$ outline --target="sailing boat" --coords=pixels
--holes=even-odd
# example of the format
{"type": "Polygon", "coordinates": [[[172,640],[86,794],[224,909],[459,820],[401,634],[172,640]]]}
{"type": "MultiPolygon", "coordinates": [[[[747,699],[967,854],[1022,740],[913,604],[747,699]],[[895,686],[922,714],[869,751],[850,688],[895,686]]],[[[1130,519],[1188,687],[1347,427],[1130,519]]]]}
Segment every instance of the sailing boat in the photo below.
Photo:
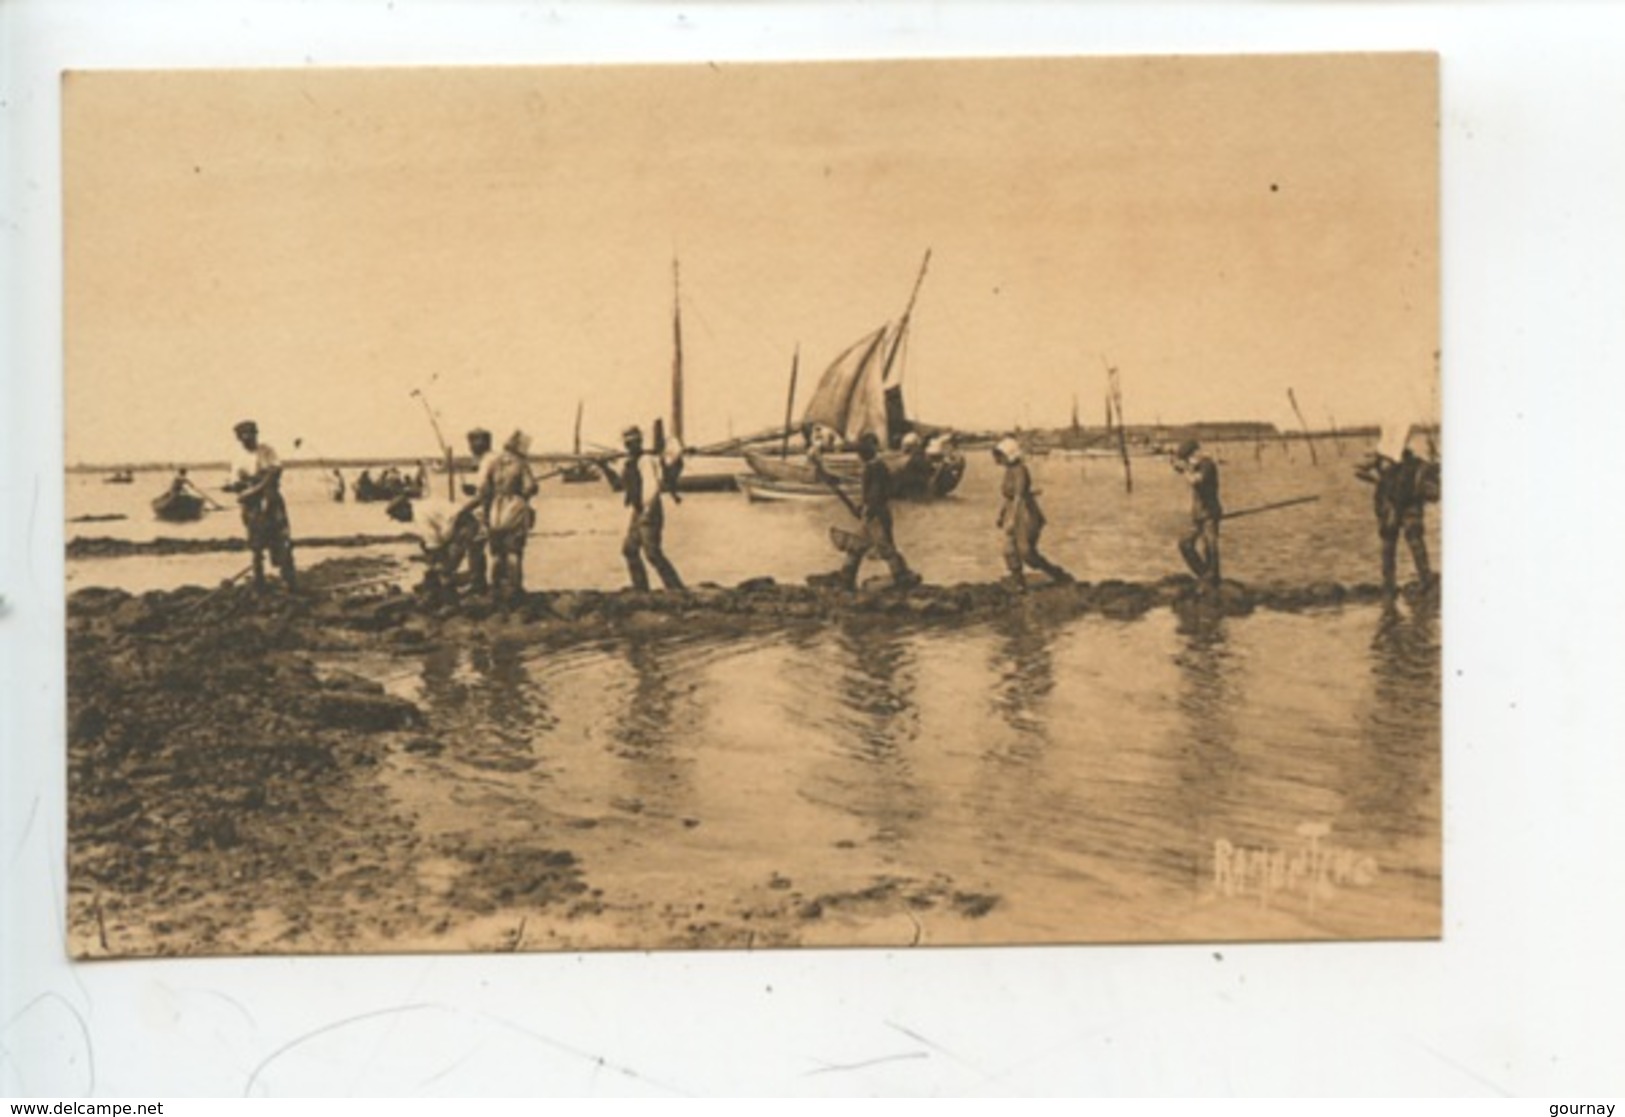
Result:
{"type": "Polygon", "coordinates": [[[575,419],[573,449],[574,460],[560,470],[560,479],[566,483],[584,483],[597,481],[599,473],[593,463],[582,457],[581,432],[584,402],[579,400],[575,419]]]}
{"type": "MultiPolygon", "coordinates": [[[[883,448],[880,456],[893,476],[894,496],[903,499],[928,499],[946,496],[956,488],[965,471],[964,457],[943,438],[938,445],[931,441],[949,432],[907,418],[897,358],[907,338],[913,307],[931,255],[927,252],[903,316],[858,339],[827,367],[802,415],[802,431],[826,431],[842,448],[821,456],[823,472],[840,481],[860,478],[863,464],[851,449],[864,434],[875,434],[883,448]]],[[[769,482],[808,486],[824,483],[812,461],[747,449],[743,455],[756,476],[769,482]]]]}

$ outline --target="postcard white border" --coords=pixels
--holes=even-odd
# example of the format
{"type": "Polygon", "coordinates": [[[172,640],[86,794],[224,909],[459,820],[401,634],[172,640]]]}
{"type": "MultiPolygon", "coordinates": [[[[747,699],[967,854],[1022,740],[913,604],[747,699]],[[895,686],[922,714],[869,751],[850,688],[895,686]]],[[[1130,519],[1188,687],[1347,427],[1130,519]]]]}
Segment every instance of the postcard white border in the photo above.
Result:
{"type": "Polygon", "coordinates": [[[313,1093],[423,1089],[443,1093],[948,1094],[1625,1094],[1625,967],[1617,945],[1625,917],[1625,774],[1622,523],[1615,492],[1625,359],[1625,87],[1615,6],[1520,3],[865,4],[291,3],[11,1],[2,8],[6,314],[0,387],[0,806],[2,1094],[153,1096],[239,1092],[250,1077],[313,1093]],[[1204,946],[501,957],[404,957],[67,964],[63,955],[61,398],[58,72],[64,68],[481,64],[1047,54],[1420,50],[1442,54],[1444,230],[1446,692],[1445,941],[1434,944],[1204,946]],[[337,1046],[294,1042],[336,1022],[383,1011],[337,1046]]]}

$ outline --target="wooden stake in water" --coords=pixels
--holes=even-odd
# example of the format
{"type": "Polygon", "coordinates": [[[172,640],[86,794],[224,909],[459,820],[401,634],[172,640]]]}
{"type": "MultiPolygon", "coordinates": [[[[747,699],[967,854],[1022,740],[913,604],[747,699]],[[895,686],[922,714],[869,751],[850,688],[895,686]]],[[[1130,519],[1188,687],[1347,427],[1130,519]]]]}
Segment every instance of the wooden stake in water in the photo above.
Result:
{"type": "Polygon", "coordinates": [[[1108,403],[1115,411],[1116,424],[1120,454],[1124,469],[1126,492],[1132,494],[1132,475],[1129,455],[1126,442],[1126,429],[1122,403],[1122,397],[1117,367],[1110,366],[1102,354],[1101,361],[1106,367],[1108,378],[1108,403]]]}
{"type": "Polygon", "coordinates": [[[1292,388],[1288,386],[1287,393],[1290,404],[1298,419],[1311,455],[1312,463],[1318,465],[1318,457],[1303,414],[1299,406],[1292,388]]]}

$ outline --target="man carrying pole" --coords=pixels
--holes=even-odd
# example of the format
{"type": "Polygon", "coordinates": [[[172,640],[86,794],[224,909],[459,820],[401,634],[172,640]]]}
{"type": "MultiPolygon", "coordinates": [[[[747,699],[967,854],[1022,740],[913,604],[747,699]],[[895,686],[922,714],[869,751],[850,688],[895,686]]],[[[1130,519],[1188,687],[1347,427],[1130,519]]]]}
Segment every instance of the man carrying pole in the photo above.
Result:
{"type": "Polygon", "coordinates": [[[1217,588],[1220,582],[1219,526],[1224,515],[1219,493],[1219,471],[1216,463],[1206,453],[1200,453],[1200,445],[1195,439],[1188,439],[1179,446],[1173,465],[1191,487],[1192,497],[1191,509],[1192,529],[1178,544],[1181,555],[1197,579],[1206,586],[1217,588]]]}
{"type": "Polygon", "coordinates": [[[834,536],[846,554],[845,563],[833,580],[848,590],[856,590],[858,573],[865,558],[873,557],[886,562],[891,572],[894,588],[907,589],[920,583],[922,578],[910,569],[894,543],[890,502],[892,483],[890,471],[879,456],[879,439],[873,432],[864,432],[858,441],[857,452],[863,463],[861,487],[861,505],[854,506],[842,489],[824,474],[826,480],[860,521],[860,533],[854,534],[844,533],[834,536]]]}
{"type": "MultiPolygon", "coordinates": [[[[628,529],[623,541],[622,552],[634,589],[647,592],[650,584],[644,558],[654,567],[666,590],[682,590],[684,586],[677,571],[663,551],[664,510],[662,496],[666,487],[665,464],[658,455],[644,454],[642,433],[638,427],[630,426],[623,433],[626,458],[621,475],[617,479],[606,462],[599,463],[609,484],[623,493],[624,503],[631,511],[628,529]]],[[[681,445],[674,443],[679,454],[681,445]]]]}
{"type": "Polygon", "coordinates": [[[1356,469],[1356,478],[1375,486],[1374,504],[1379,530],[1384,598],[1391,602],[1397,595],[1397,552],[1399,540],[1403,536],[1411,552],[1422,591],[1429,592],[1434,588],[1436,576],[1431,569],[1425,538],[1424,514],[1427,502],[1438,499],[1438,476],[1436,464],[1423,461],[1407,446],[1408,432],[1387,426],[1377,448],[1356,469]]]}

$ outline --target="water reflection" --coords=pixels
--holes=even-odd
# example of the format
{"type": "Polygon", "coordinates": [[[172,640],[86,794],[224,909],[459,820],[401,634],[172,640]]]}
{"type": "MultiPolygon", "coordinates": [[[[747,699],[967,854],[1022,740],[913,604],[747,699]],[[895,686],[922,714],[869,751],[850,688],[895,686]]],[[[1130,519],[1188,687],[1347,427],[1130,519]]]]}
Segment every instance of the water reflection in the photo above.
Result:
{"type": "Polygon", "coordinates": [[[1003,720],[1018,736],[1017,748],[1026,753],[1036,753],[1037,747],[1049,741],[1049,727],[1043,708],[1055,688],[1055,678],[1052,645],[1056,632],[1056,624],[1024,608],[1001,613],[991,624],[999,641],[989,663],[995,682],[992,703],[1003,720]]]}
{"type": "Polygon", "coordinates": [[[1429,607],[1411,614],[1389,607],[1380,614],[1370,642],[1371,695],[1361,724],[1361,747],[1348,779],[1345,830],[1385,843],[1421,834],[1437,834],[1433,822],[1438,816],[1441,671],[1437,612],[1429,607]]]}
{"type": "Polygon", "coordinates": [[[522,644],[500,640],[489,643],[480,642],[464,648],[449,644],[432,649],[424,656],[421,677],[424,699],[436,718],[449,726],[452,755],[479,767],[518,771],[536,764],[535,742],[558,726],[545,690],[527,668],[522,644]],[[468,672],[463,670],[462,657],[466,653],[468,672]]]}
{"type": "Polygon", "coordinates": [[[619,652],[632,673],[624,701],[609,728],[615,754],[627,762],[623,771],[631,798],[626,806],[639,813],[652,807],[657,815],[669,815],[689,792],[688,765],[680,755],[681,744],[694,739],[695,708],[689,697],[692,688],[679,684],[685,671],[681,643],[633,638],[623,642],[619,652]]]}
{"type": "Polygon", "coordinates": [[[916,700],[918,666],[914,651],[914,639],[902,635],[893,624],[873,619],[853,617],[839,620],[833,630],[833,649],[840,667],[835,693],[843,715],[841,722],[852,731],[836,747],[837,754],[855,766],[836,777],[843,790],[838,801],[873,826],[875,840],[898,841],[907,837],[923,812],[923,797],[909,755],[920,734],[921,713],[916,700]]]}
{"type": "Polygon", "coordinates": [[[1159,858],[1171,870],[1198,877],[1203,871],[1200,852],[1210,847],[1229,804],[1234,800],[1242,763],[1237,748],[1236,716],[1243,696],[1239,657],[1231,650],[1227,618],[1210,604],[1196,600],[1176,609],[1176,634],[1182,641],[1173,659],[1180,675],[1176,701],[1181,736],[1176,753],[1177,782],[1172,791],[1173,816],[1184,819],[1185,841],[1159,858]]]}

